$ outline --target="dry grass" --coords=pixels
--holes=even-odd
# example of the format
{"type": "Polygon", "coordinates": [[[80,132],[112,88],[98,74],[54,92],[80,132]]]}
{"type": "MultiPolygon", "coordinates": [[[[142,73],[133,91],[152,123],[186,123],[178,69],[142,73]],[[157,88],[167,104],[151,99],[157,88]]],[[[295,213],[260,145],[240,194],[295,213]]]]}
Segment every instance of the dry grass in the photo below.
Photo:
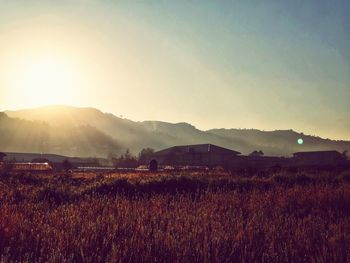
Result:
{"type": "Polygon", "coordinates": [[[320,178],[280,175],[269,178],[259,179],[255,178],[243,179],[232,178],[225,174],[161,175],[133,174],[119,174],[94,176],[90,174],[87,178],[75,174],[71,179],[56,175],[52,178],[28,175],[0,179],[0,261],[43,262],[217,262],[350,262],[350,187],[343,175],[330,179],[326,176],[320,178]]]}

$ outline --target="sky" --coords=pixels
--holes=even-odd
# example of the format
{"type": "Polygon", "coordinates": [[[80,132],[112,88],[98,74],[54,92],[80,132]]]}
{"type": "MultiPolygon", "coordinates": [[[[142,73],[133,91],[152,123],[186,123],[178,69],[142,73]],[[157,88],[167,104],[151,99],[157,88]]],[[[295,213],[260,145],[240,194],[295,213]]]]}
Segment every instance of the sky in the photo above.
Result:
{"type": "Polygon", "coordinates": [[[345,0],[289,1],[159,1],[64,0],[60,1],[0,0],[0,110],[11,110],[55,104],[92,107],[137,121],[158,120],[173,122],[188,122],[203,130],[214,128],[255,128],[265,130],[290,129],[327,138],[350,140],[350,15],[350,2],[345,0]]]}

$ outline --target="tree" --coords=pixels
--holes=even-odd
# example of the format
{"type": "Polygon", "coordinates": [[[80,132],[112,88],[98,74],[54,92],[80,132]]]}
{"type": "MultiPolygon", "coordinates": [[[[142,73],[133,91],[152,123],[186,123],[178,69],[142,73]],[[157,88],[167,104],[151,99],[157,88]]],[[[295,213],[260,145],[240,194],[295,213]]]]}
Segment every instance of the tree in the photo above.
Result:
{"type": "Polygon", "coordinates": [[[342,155],[343,158],[347,160],[348,158],[348,151],[346,150],[344,150],[341,155],[342,155]]]}
{"type": "Polygon", "coordinates": [[[123,153],[118,159],[117,157],[114,161],[114,166],[117,168],[134,168],[138,166],[138,163],[137,158],[130,153],[129,149],[127,149],[124,155],[123,153]]]}
{"type": "Polygon", "coordinates": [[[109,163],[109,165],[111,165],[115,166],[117,158],[118,158],[117,154],[110,152],[109,154],[108,152],[107,159],[109,163]]]}
{"type": "Polygon", "coordinates": [[[67,172],[71,169],[73,168],[73,166],[70,161],[66,159],[66,160],[63,161],[62,165],[63,169],[67,172]]]}
{"type": "Polygon", "coordinates": [[[129,149],[127,149],[124,155],[125,160],[126,159],[130,159],[134,157],[132,156],[129,149]]]}
{"type": "Polygon", "coordinates": [[[263,151],[259,150],[260,151],[254,150],[253,152],[248,155],[251,156],[263,156],[264,155],[263,151]]]}
{"type": "Polygon", "coordinates": [[[144,164],[149,162],[151,158],[154,153],[154,149],[150,148],[145,148],[141,150],[138,156],[138,160],[140,164],[144,164]]]}

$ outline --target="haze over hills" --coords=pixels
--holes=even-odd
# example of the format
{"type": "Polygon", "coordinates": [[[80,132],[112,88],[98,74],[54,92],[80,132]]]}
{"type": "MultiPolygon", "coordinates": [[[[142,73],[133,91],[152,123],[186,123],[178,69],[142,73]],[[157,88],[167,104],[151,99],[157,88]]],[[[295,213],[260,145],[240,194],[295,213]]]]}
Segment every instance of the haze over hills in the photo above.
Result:
{"type": "Polygon", "coordinates": [[[306,135],[290,130],[264,131],[252,129],[214,129],[206,131],[202,131],[187,123],[170,123],[158,121],[151,121],[135,122],[127,119],[121,118],[109,113],[105,113],[93,108],[80,108],[68,106],[51,106],[38,108],[14,111],[7,111],[0,116],[0,151],[37,152],[53,153],[74,156],[106,157],[110,153],[120,154],[127,149],[136,154],[143,148],[150,147],[157,150],[175,145],[209,143],[239,151],[246,155],[254,150],[262,150],[266,155],[287,156],[297,151],[324,150],[334,149],[339,151],[350,150],[350,141],[337,141],[306,135]],[[298,138],[303,138],[304,144],[299,146],[296,142],[298,138]]]}
{"type": "Polygon", "coordinates": [[[114,139],[94,127],[87,125],[79,125],[75,126],[71,125],[53,125],[40,121],[32,121],[8,117],[5,113],[0,113],[0,151],[11,152],[53,153],[71,156],[92,157],[105,156],[106,152],[114,152],[119,153],[122,148],[114,139]]]}

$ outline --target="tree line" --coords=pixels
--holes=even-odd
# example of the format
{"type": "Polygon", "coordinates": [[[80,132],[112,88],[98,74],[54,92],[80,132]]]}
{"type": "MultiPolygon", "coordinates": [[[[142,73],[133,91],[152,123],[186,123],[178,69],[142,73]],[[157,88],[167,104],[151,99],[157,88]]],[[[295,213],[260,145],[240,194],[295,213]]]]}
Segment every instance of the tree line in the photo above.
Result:
{"type": "Polygon", "coordinates": [[[154,149],[150,148],[145,148],[140,151],[138,155],[136,156],[132,154],[131,153],[129,149],[126,150],[124,154],[122,154],[119,156],[112,153],[108,154],[107,158],[112,165],[117,168],[134,168],[140,165],[140,164],[144,164],[148,162],[154,152],[154,149]]]}

